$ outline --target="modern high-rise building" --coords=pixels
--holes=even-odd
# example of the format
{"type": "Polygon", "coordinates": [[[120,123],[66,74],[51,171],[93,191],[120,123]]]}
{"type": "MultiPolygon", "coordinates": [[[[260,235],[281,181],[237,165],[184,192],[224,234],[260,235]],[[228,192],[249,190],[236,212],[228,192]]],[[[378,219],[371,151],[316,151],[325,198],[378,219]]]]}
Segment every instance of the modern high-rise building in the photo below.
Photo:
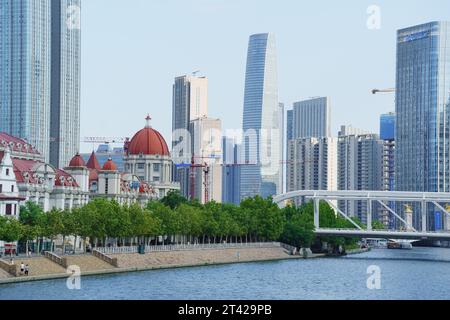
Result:
{"type": "Polygon", "coordinates": [[[309,138],[300,138],[289,141],[287,175],[288,184],[287,192],[301,190],[325,190],[330,191],[337,190],[337,138],[329,137],[316,138],[313,137],[309,138]]]}
{"type": "MultiPolygon", "coordinates": [[[[380,116],[380,137],[383,142],[382,157],[382,182],[381,191],[395,191],[395,128],[396,118],[395,113],[391,112],[380,116]]],[[[380,221],[386,226],[392,229],[396,229],[397,223],[396,218],[386,209],[382,209],[380,216],[380,221]]],[[[388,203],[388,204],[391,209],[395,209],[396,202],[388,203]]]]}
{"type": "MultiPolygon", "coordinates": [[[[449,148],[450,134],[449,130],[450,102],[450,22],[431,22],[424,24],[402,29],[397,32],[397,63],[396,86],[396,161],[395,165],[396,177],[395,186],[398,191],[450,192],[449,148]]],[[[420,210],[415,208],[413,220],[416,228],[422,225],[420,210]]],[[[435,225],[431,214],[427,224],[429,228],[435,225]]]]}
{"type": "Polygon", "coordinates": [[[21,138],[36,146],[42,153],[46,161],[50,161],[55,167],[63,167],[68,164],[71,156],[79,151],[80,138],[79,134],[80,100],[80,32],[79,26],[80,0],[44,0],[40,1],[24,0],[0,0],[0,115],[0,130],[21,138]]]}
{"type": "Polygon", "coordinates": [[[173,89],[172,126],[173,137],[172,142],[173,157],[175,165],[173,171],[173,177],[175,181],[180,182],[181,188],[181,192],[185,197],[189,198],[189,168],[185,166],[191,164],[192,150],[192,143],[190,133],[190,127],[191,121],[208,116],[208,79],[205,77],[199,77],[192,75],[186,75],[175,78],[173,89]]]}
{"type": "Polygon", "coordinates": [[[279,124],[278,118],[279,114],[276,43],[274,35],[269,33],[250,35],[247,60],[243,120],[243,161],[249,165],[241,167],[241,199],[258,195],[265,197],[276,195],[279,191],[280,157],[281,153],[279,143],[280,139],[279,124]]]}
{"type": "MultiPolygon", "coordinates": [[[[381,190],[382,160],[382,153],[383,143],[378,134],[356,134],[344,135],[346,128],[342,128],[345,130],[340,132],[338,140],[338,190],[381,190]]],[[[365,224],[367,220],[367,202],[349,200],[347,201],[339,201],[339,208],[348,215],[353,217],[357,217],[365,224]]],[[[379,207],[374,205],[374,220],[379,219],[378,211],[379,207]]]]}
{"type": "Polygon", "coordinates": [[[236,143],[236,139],[225,137],[223,137],[222,142],[223,155],[222,184],[222,203],[229,203],[239,205],[240,203],[240,176],[241,162],[240,158],[241,154],[241,145],[236,143]]]}
{"type": "Polygon", "coordinates": [[[201,165],[189,173],[196,175],[189,177],[190,181],[195,183],[189,185],[189,194],[202,203],[206,203],[210,201],[214,201],[220,203],[222,200],[222,143],[221,120],[204,117],[191,121],[190,128],[192,139],[192,149],[194,156],[194,165],[201,165]]]}
{"type": "Polygon", "coordinates": [[[49,160],[51,91],[51,54],[52,50],[51,41],[51,0],[38,1],[26,0],[0,0],[0,131],[23,139],[38,149],[47,161],[49,160]]]}
{"type": "Polygon", "coordinates": [[[73,155],[80,151],[80,99],[81,65],[81,35],[79,19],[81,0],[51,0],[51,92],[50,103],[51,101],[50,116],[50,163],[58,168],[67,166],[73,155]]]}
{"type": "Polygon", "coordinates": [[[294,138],[294,131],[293,124],[294,116],[294,112],[291,108],[291,110],[287,110],[286,115],[286,137],[287,143],[294,138]]]}
{"type": "Polygon", "coordinates": [[[293,137],[296,138],[323,137],[327,137],[331,136],[330,109],[329,98],[325,97],[320,97],[294,103],[293,110],[293,137]]]}

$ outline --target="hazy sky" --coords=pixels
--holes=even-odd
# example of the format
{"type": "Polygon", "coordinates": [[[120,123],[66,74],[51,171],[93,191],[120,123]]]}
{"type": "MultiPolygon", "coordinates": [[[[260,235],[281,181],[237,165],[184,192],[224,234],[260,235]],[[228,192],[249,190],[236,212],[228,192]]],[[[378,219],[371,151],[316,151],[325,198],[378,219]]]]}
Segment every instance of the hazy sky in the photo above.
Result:
{"type": "MultiPolygon", "coordinates": [[[[129,137],[145,125],[144,117],[149,112],[153,118],[153,124],[170,142],[171,126],[172,86],[174,77],[199,70],[209,78],[209,115],[222,119],[224,128],[241,128],[242,118],[246,57],[249,34],[273,31],[277,39],[280,101],[290,106],[293,102],[315,96],[330,96],[332,105],[332,126],[334,135],[341,124],[348,124],[378,132],[379,114],[394,110],[394,95],[373,96],[369,91],[374,88],[387,88],[395,86],[396,29],[435,20],[450,20],[450,0],[355,0],[351,1],[247,0],[83,0],[82,5],[82,81],[81,136],[108,136],[129,137]],[[381,30],[369,30],[367,8],[377,4],[381,10],[381,30]]],[[[92,145],[84,145],[83,151],[91,151],[92,145]]]]}

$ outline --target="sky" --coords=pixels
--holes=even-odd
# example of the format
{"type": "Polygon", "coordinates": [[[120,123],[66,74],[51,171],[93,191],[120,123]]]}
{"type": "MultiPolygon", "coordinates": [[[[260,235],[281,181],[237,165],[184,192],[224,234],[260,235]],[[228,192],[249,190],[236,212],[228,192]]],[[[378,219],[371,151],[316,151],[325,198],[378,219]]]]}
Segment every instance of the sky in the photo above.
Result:
{"type": "MultiPolygon", "coordinates": [[[[172,119],[172,86],[175,77],[201,70],[200,75],[209,77],[209,116],[223,119],[223,129],[239,129],[242,125],[244,86],[248,38],[253,33],[272,32],[276,35],[278,58],[279,100],[289,106],[294,102],[317,96],[329,96],[331,101],[333,134],[337,135],[340,125],[348,124],[374,132],[379,132],[379,114],[395,110],[394,94],[371,95],[372,88],[395,88],[396,31],[402,28],[431,21],[450,20],[450,0],[344,0],[340,1],[324,0],[307,1],[296,0],[83,0],[82,5],[82,61],[81,136],[131,137],[145,125],[145,115],[150,114],[153,119],[152,126],[161,132],[170,144],[172,119]],[[369,8],[374,5],[379,8],[379,21],[369,8]]],[[[83,144],[82,151],[92,151],[92,145],[83,144]]]]}

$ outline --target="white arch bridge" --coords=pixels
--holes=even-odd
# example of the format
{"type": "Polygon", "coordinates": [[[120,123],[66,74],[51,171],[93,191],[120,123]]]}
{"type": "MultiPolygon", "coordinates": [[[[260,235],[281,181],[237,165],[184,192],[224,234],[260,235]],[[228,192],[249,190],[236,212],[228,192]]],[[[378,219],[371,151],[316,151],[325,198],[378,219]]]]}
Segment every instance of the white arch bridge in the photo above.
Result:
{"type": "Polygon", "coordinates": [[[274,197],[274,202],[283,208],[291,200],[300,198],[314,202],[314,222],[316,235],[323,236],[337,236],[363,238],[396,239],[415,240],[450,240],[450,231],[443,231],[435,232],[427,230],[428,214],[428,209],[432,206],[439,210],[445,215],[446,229],[450,227],[450,211],[447,206],[450,202],[450,193],[408,192],[362,191],[305,191],[301,190],[288,193],[274,197]],[[320,227],[320,201],[325,201],[338,213],[354,225],[356,229],[326,229],[320,227]],[[405,231],[391,230],[372,230],[373,206],[374,203],[379,203],[382,208],[391,214],[403,224],[405,231]],[[340,200],[349,201],[367,201],[367,229],[364,229],[354,222],[348,214],[339,209],[335,202],[340,200]],[[416,230],[413,226],[413,216],[411,212],[404,218],[389,206],[390,203],[419,203],[421,208],[420,217],[421,230],[416,230]]]}

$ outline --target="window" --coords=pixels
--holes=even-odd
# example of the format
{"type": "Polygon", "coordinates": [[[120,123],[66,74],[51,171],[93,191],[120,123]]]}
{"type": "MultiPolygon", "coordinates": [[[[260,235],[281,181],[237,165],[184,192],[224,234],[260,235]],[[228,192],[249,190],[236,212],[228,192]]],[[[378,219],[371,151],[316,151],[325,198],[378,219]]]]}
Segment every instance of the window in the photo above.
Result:
{"type": "Polygon", "coordinates": [[[9,176],[10,169],[6,169],[6,176],[9,176]]]}
{"type": "Polygon", "coordinates": [[[14,190],[14,185],[12,185],[11,187],[11,191],[13,194],[14,190]]]}
{"type": "Polygon", "coordinates": [[[160,181],[160,177],[153,177],[153,181],[155,182],[159,182],[160,181]]]}
{"type": "Polygon", "coordinates": [[[143,163],[138,163],[137,165],[138,169],[142,170],[145,169],[145,164],[143,163]]]}
{"type": "Polygon", "coordinates": [[[160,172],[160,164],[154,164],[153,167],[153,171],[156,172],[160,172]]]}
{"type": "Polygon", "coordinates": [[[108,194],[109,188],[109,180],[107,177],[105,180],[105,194],[108,194]]]}
{"type": "Polygon", "coordinates": [[[10,216],[11,214],[12,216],[12,204],[6,204],[6,215],[10,216]]]}
{"type": "Polygon", "coordinates": [[[3,186],[4,185],[0,184],[0,193],[2,193],[2,190],[3,186]]]}

